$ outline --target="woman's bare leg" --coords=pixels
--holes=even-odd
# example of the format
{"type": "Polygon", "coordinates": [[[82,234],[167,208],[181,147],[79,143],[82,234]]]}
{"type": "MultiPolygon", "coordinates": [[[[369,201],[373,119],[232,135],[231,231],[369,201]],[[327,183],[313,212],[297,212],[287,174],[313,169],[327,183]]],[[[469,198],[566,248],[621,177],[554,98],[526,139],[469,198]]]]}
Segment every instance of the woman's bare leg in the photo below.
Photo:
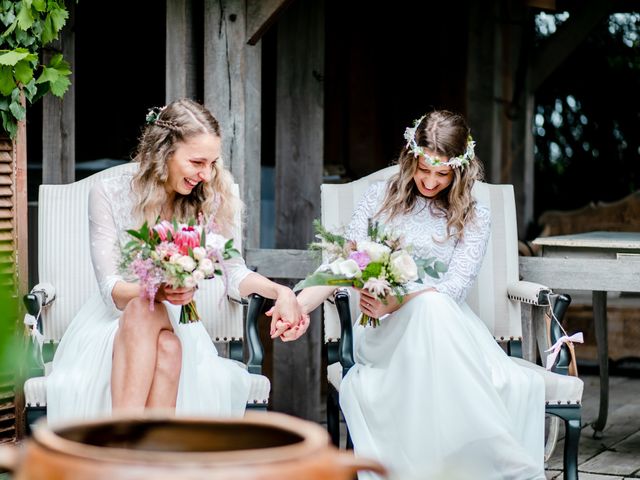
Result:
{"type": "Polygon", "coordinates": [[[182,352],[180,340],[174,333],[168,330],[162,330],[158,337],[156,365],[155,372],[147,401],[146,406],[152,408],[175,408],[176,403],[182,358],[182,352]]]}
{"type": "Polygon", "coordinates": [[[156,303],[154,311],[150,311],[148,302],[139,298],[135,298],[128,303],[121,317],[119,328],[114,341],[113,359],[111,383],[112,407],[114,411],[123,409],[142,411],[146,404],[156,370],[158,339],[161,331],[172,328],[164,305],[156,303]]]}

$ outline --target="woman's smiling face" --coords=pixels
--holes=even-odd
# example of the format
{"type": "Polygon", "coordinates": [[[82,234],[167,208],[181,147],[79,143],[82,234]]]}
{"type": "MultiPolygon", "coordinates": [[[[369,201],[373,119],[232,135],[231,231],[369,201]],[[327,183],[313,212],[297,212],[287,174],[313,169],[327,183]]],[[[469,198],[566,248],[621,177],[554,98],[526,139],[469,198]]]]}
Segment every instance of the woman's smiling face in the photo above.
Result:
{"type": "Polygon", "coordinates": [[[165,189],[170,197],[177,193],[183,195],[189,195],[194,188],[201,182],[209,182],[212,177],[212,170],[216,161],[220,157],[221,147],[221,141],[220,137],[207,133],[203,133],[192,137],[183,142],[176,143],[176,149],[167,163],[168,167],[168,177],[165,183],[165,189]]]}
{"type": "MultiPolygon", "coordinates": [[[[413,178],[420,193],[427,198],[434,198],[449,186],[453,180],[453,171],[451,166],[445,165],[434,166],[429,163],[421,156],[419,159],[413,178]]],[[[435,154],[432,152],[426,152],[432,157],[438,157],[443,163],[449,159],[435,154]]]]}

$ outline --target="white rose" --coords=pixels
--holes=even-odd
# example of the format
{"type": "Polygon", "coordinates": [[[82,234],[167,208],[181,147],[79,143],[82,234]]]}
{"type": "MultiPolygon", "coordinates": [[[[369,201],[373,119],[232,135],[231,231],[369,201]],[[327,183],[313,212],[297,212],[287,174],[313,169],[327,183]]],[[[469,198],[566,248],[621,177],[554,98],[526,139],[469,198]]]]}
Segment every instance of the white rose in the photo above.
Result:
{"type": "Polygon", "coordinates": [[[183,255],[182,255],[178,253],[175,253],[170,256],[169,262],[173,264],[178,264],[183,255]]]}
{"type": "Polygon", "coordinates": [[[184,287],[190,289],[195,287],[197,283],[193,276],[187,276],[184,280],[184,287]]]}
{"type": "Polygon", "coordinates": [[[367,253],[372,262],[382,262],[391,251],[391,250],[388,246],[373,242],[369,241],[362,241],[357,243],[358,251],[363,251],[367,253]]]}
{"type": "Polygon", "coordinates": [[[213,262],[209,259],[205,258],[201,260],[199,265],[199,269],[205,276],[210,275],[214,273],[214,266],[213,262]]]}
{"type": "Polygon", "coordinates": [[[202,270],[198,269],[193,272],[192,276],[196,282],[197,283],[205,279],[205,274],[202,270]]]}
{"type": "Polygon", "coordinates": [[[193,254],[196,260],[200,260],[206,257],[207,253],[204,247],[196,247],[194,248],[193,249],[193,254]]]}
{"type": "Polygon", "coordinates": [[[399,283],[404,283],[417,280],[418,276],[417,265],[411,256],[404,251],[399,251],[392,254],[390,260],[390,265],[391,273],[399,283]]]}
{"type": "Polygon", "coordinates": [[[356,261],[352,259],[347,260],[343,261],[339,264],[339,273],[349,278],[360,277],[361,273],[360,269],[356,261]]]}
{"type": "Polygon", "coordinates": [[[183,256],[177,260],[176,264],[180,266],[185,272],[192,272],[196,267],[196,263],[194,259],[187,255],[183,256]]]}
{"type": "Polygon", "coordinates": [[[208,248],[212,248],[216,250],[222,251],[228,239],[218,234],[210,233],[206,237],[206,245],[208,248]]]}

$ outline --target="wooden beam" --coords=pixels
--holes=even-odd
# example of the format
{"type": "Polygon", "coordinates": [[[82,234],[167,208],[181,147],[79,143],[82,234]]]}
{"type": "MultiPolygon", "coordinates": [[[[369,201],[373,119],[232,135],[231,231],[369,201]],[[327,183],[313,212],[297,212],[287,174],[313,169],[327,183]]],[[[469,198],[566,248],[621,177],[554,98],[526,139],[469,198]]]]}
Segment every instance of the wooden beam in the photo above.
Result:
{"type": "MultiPolygon", "coordinates": [[[[276,136],[276,248],[305,248],[313,238],[312,221],[320,216],[320,185],[322,181],[324,154],[324,59],[324,0],[309,0],[292,4],[278,22],[277,39],[276,136]]],[[[320,379],[326,377],[326,372],[321,372],[321,321],[317,318],[312,321],[306,336],[288,344],[280,342],[274,343],[274,409],[314,421],[320,421],[320,379]]]]}
{"type": "Polygon", "coordinates": [[[301,279],[312,273],[321,263],[321,259],[308,250],[284,249],[245,249],[245,259],[248,267],[265,276],[272,279],[301,279]]]}
{"type": "Polygon", "coordinates": [[[44,96],[42,100],[42,184],[61,184],[70,183],[75,180],[75,32],[75,2],[68,2],[69,19],[60,33],[59,39],[53,42],[51,47],[43,50],[43,63],[47,64],[54,54],[61,52],[65,60],[69,62],[72,72],[70,77],[71,85],[62,99],[49,94],[44,96]]]}
{"type": "Polygon", "coordinates": [[[250,45],[255,45],[269,28],[275,23],[278,18],[293,0],[247,0],[247,43],[250,45]]]}
{"type": "Polygon", "coordinates": [[[169,103],[183,97],[195,99],[197,90],[197,61],[195,57],[195,44],[193,24],[194,19],[193,0],[166,0],[166,65],[165,88],[165,102],[169,103]]]}
{"type": "Polygon", "coordinates": [[[535,92],[542,84],[566,59],[584,40],[593,29],[611,10],[612,2],[597,0],[589,0],[584,2],[581,8],[571,12],[569,19],[559,27],[556,33],[549,37],[545,43],[533,57],[531,63],[531,91],[535,92]]]}

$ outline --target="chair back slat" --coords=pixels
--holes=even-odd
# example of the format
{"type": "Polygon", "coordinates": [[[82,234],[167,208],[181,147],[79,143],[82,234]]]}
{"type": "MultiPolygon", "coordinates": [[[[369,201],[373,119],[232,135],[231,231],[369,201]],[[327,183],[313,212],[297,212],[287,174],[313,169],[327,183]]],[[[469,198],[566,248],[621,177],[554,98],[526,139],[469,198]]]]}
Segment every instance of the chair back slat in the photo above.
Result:
{"type": "MultiPolygon", "coordinates": [[[[520,304],[507,298],[507,285],[518,280],[518,260],[515,203],[512,185],[493,185],[477,181],[472,194],[479,203],[488,207],[491,212],[491,233],[485,258],[477,279],[470,291],[467,298],[468,305],[485,323],[497,340],[519,338],[522,334],[520,304]]],[[[349,223],[353,212],[360,199],[372,183],[389,178],[399,170],[396,165],[378,171],[355,181],[344,184],[322,184],[321,189],[321,216],[323,225],[330,229],[342,228],[349,223]]],[[[340,324],[335,307],[325,301],[325,342],[335,341],[340,338],[340,324]]],[[[351,303],[353,321],[359,314],[356,297],[351,303]]]]}
{"type": "MultiPolygon", "coordinates": [[[[122,165],[106,169],[87,178],[70,184],[58,185],[41,185],[39,190],[38,221],[39,236],[38,253],[39,282],[51,283],[56,291],[56,300],[43,311],[43,333],[46,341],[58,343],[70,322],[89,297],[99,290],[91,262],[89,237],[88,204],[89,193],[94,184],[100,179],[136,171],[138,164],[131,162],[122,165]]],[[[203,282],[195,297],[199,311],[212,338],[224,341],[242,337],[242,307],[227,301],[217,303],[225,288],[220,279],[203,282]]],[[[241,247],[237,240],[236,247],[241,247]]]]}

